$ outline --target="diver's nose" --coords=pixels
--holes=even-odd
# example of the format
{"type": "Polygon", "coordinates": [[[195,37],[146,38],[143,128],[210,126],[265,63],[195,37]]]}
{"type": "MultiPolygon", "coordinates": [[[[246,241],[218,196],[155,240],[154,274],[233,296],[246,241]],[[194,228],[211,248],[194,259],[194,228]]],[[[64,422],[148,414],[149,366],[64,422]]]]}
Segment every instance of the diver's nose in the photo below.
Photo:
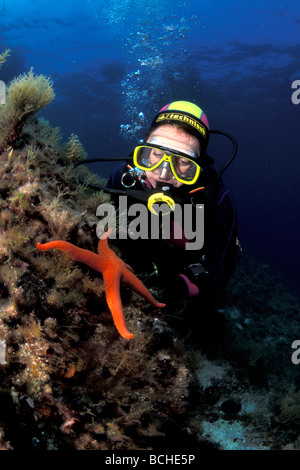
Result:
{"type": "Polygon", "coordinates": [[[173,176],[170,166],[169,162],[164,161],[158,168],[159,172],[158,173],[159,178],[162,180],[168,180],[172,178],[173,176]]]}

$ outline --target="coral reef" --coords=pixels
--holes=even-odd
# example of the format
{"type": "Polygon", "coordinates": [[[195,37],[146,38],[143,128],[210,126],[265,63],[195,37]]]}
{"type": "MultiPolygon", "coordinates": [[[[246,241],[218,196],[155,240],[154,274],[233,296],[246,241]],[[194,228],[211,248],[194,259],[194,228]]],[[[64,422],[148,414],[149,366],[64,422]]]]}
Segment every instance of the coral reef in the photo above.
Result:
{"type": "Polygon", "coordinates": [[[136,334],[130,345],[120,337],[114,326],[107,306],[101,277],[84,265],[77,263],[62,252],[40,253],[36,248],[36,242],[57,239],[67,240],[90,251],[97,251],[96,226],[98,222],[95,214],[98,204],[108,201],[108,196],[101,192],[95,193],[88,189],[86,182],[95,178],[85,169],[78,171],[74,165],[86,154],[78,138],[72,136],[67,144],[62,143],[59,130],[51,127],[47,121],[37,118],[35,113],[55,95],[49,80],[30,72],[10,84],[6,105],[1,110],[0,201],[0,373],[0,446],[4,449],[126,449],[150,448],[162,440],[187,408],[190,377],[187,365],[188,359],[169,327],[146,302],[123,286],[122,297],[128,325],[136,334]]]}
{"type": "Polygon", "coordinates": [[[211,306],[195,311],[195,305],[174,319],[170,312],[156,311],[123,285],[122,290],[123,307],[130,331],[134,331],[134,338],[128,341],[120,337],[113,324],[106,302],[102,279],[98,274],[59,251],[40,253],[36,248],[36,242],[61,239],[95,252],[97,248],[96,226],[98,222],[95,215],[97,206],[109,198],[104,193],[91,191],[87,183],[98,178],[85,168],[77,169],[75,163],[87,156],[77,136],[72,135],[67,143],[62,142],[60,131],[35,113],[54,98],[53,88],[49,79],[30,73],[12,81],[8,91],[8,98],[0,113],[0,445],[2,450],[73,450],[174,449],[179,450],[210,449],[299,449],[299,367],[291,362],[291,345],[299,330],[299,302],[267,268],[252,260],[243,259],[228,287],[211,306]],[[184,331],[189,322],[193,332],[184,331]]]}

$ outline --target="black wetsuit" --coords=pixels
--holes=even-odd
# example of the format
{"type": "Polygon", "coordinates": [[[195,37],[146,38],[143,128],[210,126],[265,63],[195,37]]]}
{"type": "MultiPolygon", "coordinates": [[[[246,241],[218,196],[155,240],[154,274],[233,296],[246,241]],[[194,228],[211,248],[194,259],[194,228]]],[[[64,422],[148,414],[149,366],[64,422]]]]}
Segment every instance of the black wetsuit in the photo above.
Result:
{"type": "MultiPolygon", "coordinates": [[[[173,190],[187,204],[192,202],[204,203],[205,225],[204,246],[198,250],[187,250],[168,240],[161,239],[157,240],[132,240],[118,241],[125,260],[134,267],[136,272],[143,272],[153,270],[153,263],[156,265],[159,277],[165,287],[169,289],[172,295],[184,298],[195,295],[194,285],[198,287],[199,291],[198,295],[215,292],[226,285],[232,276],[235,267],[237,247],[236,243],[237,237],[237,224],[236,213],[233,200],[230,193],[223,183],[217,179],[214,169],[210,166],[201,176],[195,187],[203,185],[205,189],[197,192],[192,195],[188,194],[191,189],[187,184],[173,190]],[[195,269],[190,269],[195,263],[197,272],[203,265],[203,274],[195,273],[195,269]]],[[[114,169],[106,187],[124,191],[121,181],[122,176],[126,170],[126,165],[122,164],[114,169]]],[[[139,202],[135,198],[130,196],[131,189],[127,190],[128,198],[128,204],[139,202]]],[[[141,184],[137,183],[133,189],[145,190],[141,184]]]]}

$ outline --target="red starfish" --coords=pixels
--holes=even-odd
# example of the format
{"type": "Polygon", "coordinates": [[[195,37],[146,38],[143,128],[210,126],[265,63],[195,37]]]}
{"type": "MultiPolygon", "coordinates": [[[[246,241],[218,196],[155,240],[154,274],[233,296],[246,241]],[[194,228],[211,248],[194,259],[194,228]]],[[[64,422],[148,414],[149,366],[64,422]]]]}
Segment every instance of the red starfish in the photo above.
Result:
{"type": "Polygon", "coordinates": [[[100,238],[98,245],[98,254],[85,249],[80,248],[68,242],[59,240],[50,242],[43,244],[37,242],[37,248],[42,251],[46,251],[53,248],[66,252],[72,258],[77,261],[84,263],[94,270],[102,273],[103,277],[107,303],[112,314],[115,325],[121,336],[129,339],[133,338],[133,334],[129,332],[126,326],[124,316],[120,294],[120,282],[121,280],[130,286],[130,288],[143,297],[153,306],[159,308],[164,307],[165,304],[157,302],[149,291],[139,279],[134,274],[132,268],[123,262],[108,246],[108,239],[111,229],[100,238]]]}

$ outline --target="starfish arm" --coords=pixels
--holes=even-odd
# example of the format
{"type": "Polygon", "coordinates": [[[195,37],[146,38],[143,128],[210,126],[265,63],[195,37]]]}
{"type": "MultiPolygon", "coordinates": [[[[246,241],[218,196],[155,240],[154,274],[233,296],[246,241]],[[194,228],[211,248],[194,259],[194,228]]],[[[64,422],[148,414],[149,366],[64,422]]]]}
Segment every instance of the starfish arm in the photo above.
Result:
{"type": "Polygon", "coordinates": [[[134,273],[134,272],[133,268],[129,265],[125,263],[124,263],[127,269],[133,273],[134,273]]]}
{"type": "Polygon", "coordinates": [[[98,250],[99,258],[105,260],[106,266],[107,267],[114,265],[116,270],[117,268],[122,270],[122,271],[127,268],[128,269],[133,272],[133,269],[127,264],[109,247],[108,242],[108,237],[111,231],[111,229],[107,232],[105,232],[99,240],[98,245],[98,250]]]}
{"type": "Polygon", "coordinates": [[[46,251],[50,249],[57,249],[65,252],[73,259],[80,262],[84,263],[93,269],[101,273],[105,266],[105,260],[100,258],[97,254],[85,249],[80,248],[66,241],[57,240],[53,241],[43,244],[37,242],[37,248],[41,251],[46,251]]]}
{"type": "Polygon", "coordinates": [[[65,252],[73,259],[87,265],[91,268],[103,274],[105,291],[107,303],[113,317],[115,325],[121,336],[129,339],[133,338],[133,334],[129,332],[126,326],[124,316],[120,294],[120,280],[122,279],[133,290],[143,297],[153,306],[157,308],[165,307],[165,304],[157,302],[150,292],[134,274],[131,267],[125,264],[108,245],[108,238],[110,230],[99,239],[98,249],[99,255],[88,250],[80,248],[66,241],[58,240],[42,244],[38,242],[36,247],[42,251],[46,251],[50,249],[57,249],[65,252]]]}
{"type": "Polygon", "coordinates": [[[134,273],[129,270],[125,268],[122,273],[122,281],[129,285],[131,289],[141,296],[146,300],[153,306],[157,308],[160,308],[165,307],[165,304],[157,301],[155,299],[148,289],[145,286],[135,275],[134,273]]]}
{"type": "Polygon", "coordinates": [[[127,327],[126,327],[120,294],[120,274],[118,277],[115,272],[113,275],[109,272],[104,274],[104,279],[107,303],[113,318],[116,327],[121,336],[128,339],[132,339],[134,335],[128,331],[127,327]]]}
{"type": "Polygon", "coordinates": [[[101,255],[108,255],[113,251],[109,248],[108,243],[108,238],[103,238],[103,235],[100,240],[99,238],[98,245],[98,254],[101,255]]]}
{"type": "Polygon", "coordinates": [[[114,261],[117,261],[122,264],[123,262],[119,256],[109,247],[108,242],[108,236],[106,236],[108,232],[107,232],[99,239],[98,244],[98,252],[99,256],[103,257],[108,259],[109,258],[114,261]]]}
{"type": "Polygon", "coordinates": [[[65,251],[69,249],[72,249],[73,245],[71,243],[59,240],[55,240],[57,241],[53,241],[42,244],[39,242],[37,242],[37,248],[41,251],[46,251],[53,248],[59,249],[63,251],[65,251]]]}

